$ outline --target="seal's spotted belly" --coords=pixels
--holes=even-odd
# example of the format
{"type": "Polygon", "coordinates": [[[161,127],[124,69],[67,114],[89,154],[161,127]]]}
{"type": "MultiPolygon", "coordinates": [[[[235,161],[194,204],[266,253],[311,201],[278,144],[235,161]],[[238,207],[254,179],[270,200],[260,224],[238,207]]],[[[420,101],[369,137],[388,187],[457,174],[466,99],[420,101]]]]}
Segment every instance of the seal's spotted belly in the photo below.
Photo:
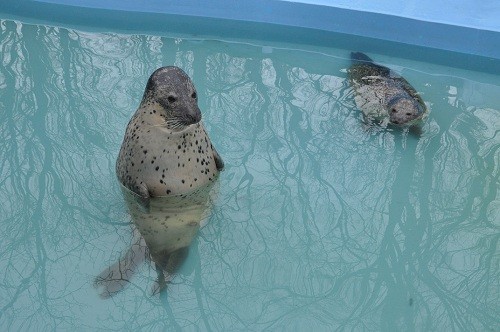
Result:
{"type": "Polygon", "coordinates": [[[204,129],[201,124],[194,124],[182,132],[170,133],[162,133],[163,129],[159,127],[153,127],[146,130],[141,130],[138,135],[142,135],[144,139],[139,140],[132,138],[129,149],[125,149],[121,152],[128,161],[125,167],[118,170],[118,175],[127,188],[132,182],[140,180],[147,185],[149,193],[153,196],[160,196],[181,194],[208,183],[214,181],[218,174],[213,148],[204,129]]]}

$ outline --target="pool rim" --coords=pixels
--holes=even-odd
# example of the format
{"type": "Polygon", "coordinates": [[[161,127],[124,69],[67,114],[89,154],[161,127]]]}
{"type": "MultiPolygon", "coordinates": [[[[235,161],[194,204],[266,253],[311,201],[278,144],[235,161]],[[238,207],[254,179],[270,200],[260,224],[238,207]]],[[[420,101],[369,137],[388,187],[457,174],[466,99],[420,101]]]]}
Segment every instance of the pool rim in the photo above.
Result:
{"type": "Polygon", "coordinates": [[[312,2],[296,2],[277,0],[231,1],[215,0],[208,3],[198,0],[188,0],[180,2],[153,0],[143,3],[131,0],[24,0],[5,0],[0,7],[0,18],[19,20],[26,23],[46,24],[87,30],[110,31],[161,35],[168,32],[203,37],[238,38],[276,42],[295,43],[338,48],[354,48],[358,51],[391,55],[421,61],[449,65],[451,55],[459,61],[453,66],[477,71],[500,74],[500,42],[500,31],[428,21],[383,13],[344,8],[312,2]]]}

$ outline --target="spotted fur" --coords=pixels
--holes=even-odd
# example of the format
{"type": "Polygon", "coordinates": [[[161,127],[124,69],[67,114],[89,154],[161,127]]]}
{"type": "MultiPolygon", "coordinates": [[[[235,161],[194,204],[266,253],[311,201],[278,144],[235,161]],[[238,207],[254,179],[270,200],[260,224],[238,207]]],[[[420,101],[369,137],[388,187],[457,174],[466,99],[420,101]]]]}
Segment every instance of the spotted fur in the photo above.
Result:
{"type": "Polygon", "coordinates": [[[182,70],[176,67],[162,67],[152,74],[147,84],[141,104],[128,124],[116,165],[117,176],[121,183],[127,188],[140,196],[146,204],[151,197],[185,194],[214,181],[224,166],[223,162],[216,150],[213,146],[201,121],[201,113],[197,104],[197,94],[195,88],[190,79],[182,70]]]}
{"type": "Polygon", "coordinates": [[[363,113],[365,117],[368,121],[374,120],[379,122],[384,125],[390,124],[397,126],[411,126],[419,124],[428,114],[428,109],[420,96],[417,92],[405,79],[386,67],[374,63],[371,58],[362,53],[351,53],[352,64],[348,70],[348,79],[355,92],[354,97],[356,105],[363,113]]]}
{"type": "Polygon", "coordinates": [[[134,240],[132,246],[120,260],[103,271],[95,280],[95,286],[102,288],[101,294],[102,298],[112,297],[128,285],[139,263],[149,256],[154,263],[158,276],[153,292],[158,292],[165,288],[173,275],[185,259],[190,245],[200,226],[210,211],[212,200],[216,195],[216,178],[225,165],[213,146],[201,121],[201,113],[197,105],[197,96],[196,91],[189,77],[178,67],[162,67],[154,72],[149,79],[140,105],[128,124],[116,164],[116,170],[134,225],[134,240]]]}

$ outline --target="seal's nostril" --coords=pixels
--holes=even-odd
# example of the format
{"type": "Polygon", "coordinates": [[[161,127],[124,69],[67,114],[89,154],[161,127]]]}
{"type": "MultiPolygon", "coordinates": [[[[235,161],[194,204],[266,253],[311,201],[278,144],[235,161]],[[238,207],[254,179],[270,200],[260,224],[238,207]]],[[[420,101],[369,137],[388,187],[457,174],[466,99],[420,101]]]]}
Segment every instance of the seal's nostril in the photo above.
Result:
{"type": "Polygon", "coordinates": [[[201,112],[197,106],[195,112],[190,116],[193,118],[194,122],[195,123],[199,122],[201,120],[202,116],[201,112]]]}
{"type": "Polygon", "coordinates": [[[196,123],[200,122],[201,118],[201,113],[196,113],[198,114],[189,114],[184,117],[186,126],[187,125],[196,124],[196,123]]]}

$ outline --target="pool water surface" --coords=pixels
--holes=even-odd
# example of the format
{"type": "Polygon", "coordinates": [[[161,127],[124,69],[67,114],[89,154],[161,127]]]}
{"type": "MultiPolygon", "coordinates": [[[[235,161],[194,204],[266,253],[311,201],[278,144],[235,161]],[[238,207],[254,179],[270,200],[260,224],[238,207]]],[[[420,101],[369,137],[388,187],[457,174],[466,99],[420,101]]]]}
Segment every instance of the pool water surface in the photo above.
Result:
{"type": "Polygon", "coordinates": [[[500,190],[500,81],[497,75],[454,68],[452,58],[448,67],[371,53],[372,58],[402,74],[421,94],[431,110],[419,136],[400,130],[365,126],[346,79],[350,49],[264,42],[96,32],[0,20],[0,140],[0,330],[249,330],[432,330],[499,331],[500,281],[500,190]],[[188,258],[161,296],[151,294],[157,274],[151,260],[140,263],[122,291],[104,300],[93,282],[104,269],[118,261],[133,243],[134,229],[115,175],[115,162],[127,123],[140,102],[148,76],[161,65],[176,65],[187,71],[196,86],[205,127],[227,166],[220,176],[218,194],[206,223],[192,241],[188,258]]]}

